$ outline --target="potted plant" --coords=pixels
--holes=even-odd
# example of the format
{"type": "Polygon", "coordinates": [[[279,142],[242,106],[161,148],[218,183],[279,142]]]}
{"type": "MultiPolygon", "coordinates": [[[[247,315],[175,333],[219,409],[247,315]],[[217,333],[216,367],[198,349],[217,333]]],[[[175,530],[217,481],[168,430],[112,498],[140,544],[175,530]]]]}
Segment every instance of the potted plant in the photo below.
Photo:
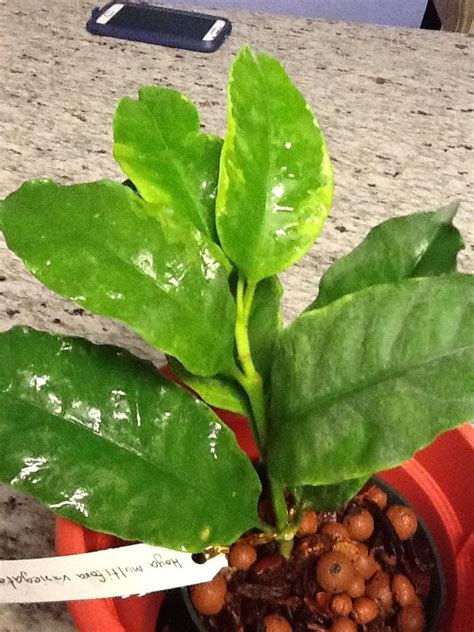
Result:
{"type": "MultiPolygon", "coordinates": [[[[63,187],[46,180],[29,181],[5,199],[0,208],[0,226],[8,245],[46,286],[96,313],[125,322],[149,344],[167,354],[172,372],[194,395],[119,348],[93,345],[85,340],[16,328],[0,335],[0,478],[41,500],[56,513],[96,532],[192,552],[230,548],[230,573],[191,595],[213,629],[236,614],[227,612],[233,581],[257,570],[267,582],[272,572],[303,558],[309,592],[293,603],[276,591],[257,624],[267,631],[300,629],[295,610],[324,611],[307,624],[314,630],[423,630],[427,573],[423,571],[423,590],[400,570],[414,547],[402,544],[417,531],[414,512],[397,504],[387,509],[384,492],[365,483],[375,473],[401,464],[441,434],[472,417],[473,277],[456,272],[456,257],[464,242],[452,223],[455,207],[393,219],[375,228],[357,249],[334,263],[322,277],[317,298],[289,327],[282,327],[279,273],[305,255],[322,229],[332,201],[333,178],[325,141],[309,106],[276,60],[243,48],[230,72],[228,126],[225,140],[200,132],[197,110],[182,94],[164,88],[142,88],[138,100],[121,99],[114,120],[114,156],[137,191],[109,180],[63,187]],[[228,427],[218,419],[211,406],[247,416],[259,454],[260,477],[228,427]],[[244,561],[234,552],[244,545],[244,561]]],[[[235,620],[235,630],[254,630],[254,624],[235,620]]]]}

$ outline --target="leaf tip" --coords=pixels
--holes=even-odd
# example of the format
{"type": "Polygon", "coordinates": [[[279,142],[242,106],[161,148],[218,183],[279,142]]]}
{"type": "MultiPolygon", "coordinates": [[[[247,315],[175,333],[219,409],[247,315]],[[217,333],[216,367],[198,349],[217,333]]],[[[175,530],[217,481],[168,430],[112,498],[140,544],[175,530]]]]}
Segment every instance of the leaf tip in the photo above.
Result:
{"type": "Polygon", "coordinates": [[[451,223],[456,215],[459,208],[460,202],[456,200],[443,207],[438,210],[437,213],[440,219],[445,223],[451,223]]]}
{"type": "Polygon", "coordinates": [[[238,52],[237,57],[248,55],[252,55],[252,51],[249,43],[245,43],[238,52]]]}
{"type": "Polygon", "coordinates": [[[241,64],[252,63],[256,63],[257,56],[252,50],[249,44],[245,43],[240,49],[234,59],[231,70],[230,76],[232,77],[233,73],[233,70],[241,64]]]}

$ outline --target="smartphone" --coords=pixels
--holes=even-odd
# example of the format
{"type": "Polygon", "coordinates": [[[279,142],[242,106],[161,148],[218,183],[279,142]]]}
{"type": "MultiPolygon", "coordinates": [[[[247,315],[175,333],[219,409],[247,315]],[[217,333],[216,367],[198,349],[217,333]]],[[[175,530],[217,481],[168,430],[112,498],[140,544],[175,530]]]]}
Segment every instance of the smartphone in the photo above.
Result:
{"type": "Polygon", "coordinates": [[[193,12],[143,4],[112,2],[101,8],[95,8],[86,26],[89,32],[106,36],[168,46],[201,52],[214,52],[220,47],[231,31],[231,22],[225,18],[193,12]]]}

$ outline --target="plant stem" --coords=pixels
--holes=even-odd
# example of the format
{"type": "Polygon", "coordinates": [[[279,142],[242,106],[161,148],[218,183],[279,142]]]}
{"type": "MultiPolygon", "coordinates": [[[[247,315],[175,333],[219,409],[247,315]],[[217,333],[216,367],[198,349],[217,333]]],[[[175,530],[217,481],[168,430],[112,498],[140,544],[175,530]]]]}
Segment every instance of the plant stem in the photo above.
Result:
{"type": "Polygon", "coordinates": [[[292,539],[290,540],[284,540],[279,542],[279,550],[281,555],[287,559],[290,559],[294,544],[294,540],[292,539]]]}
{"type": "Polygon", "coordinates": [[[245,391],[248,397],[251,409],[251,413],[249,416],[252,428],[252,433],[261,454],[263,449],[263,444],[259,427],[256,422],[255,409],[255,401],[251,394],[252,388],[243,372],[235,364],[231,369],[229,375],[235,379],[242,387],[245,391]]]}
{"type": "MultiPolygon", "coordinates": [[[[267,428],[264,391],[262,377],[257,371],[252,359],[248,329],[251,310],[256,288],[256,283],[250,282],[246,285],[245,279],[239,274],[237,286],[236,301],[237,312],[235,330],[235,337],[238,360],[241,368],[234,366],[232,373],[234,378],[240,383],[249,398],[252,414],[252,426],[255,439],[261,454],[265,456],[267,428]]],[[[270,480],[271,493],[278,531],[283,531],[288,523],[288,514],[284,492],[284,488],[276,481],[270,480]]]]}
{"type": "Polygon", "coordinates": [[[284,530],[288,523],[288,513],[284,491],[284,488],[278,482],[273,479],[270,479],[272,502],[276,520],[276,525],[279,532],[284,530]]]}
{"type": "Polygon", "coordinates": [[[266,424],[265,405],[262,378],[256,370],[252,359],[248,331],[248,325],[252,303],[256,287],[256,283],[250,283],[245,291],[245,280],[239,275],[236,300],[237,310],[235,333],[238,360],[241,366],[241,371],[234,372],[234,376],[245,390],[249,398],[253,416],[255,439],[262,454],[265,445],[266,433],[266,424]]]}

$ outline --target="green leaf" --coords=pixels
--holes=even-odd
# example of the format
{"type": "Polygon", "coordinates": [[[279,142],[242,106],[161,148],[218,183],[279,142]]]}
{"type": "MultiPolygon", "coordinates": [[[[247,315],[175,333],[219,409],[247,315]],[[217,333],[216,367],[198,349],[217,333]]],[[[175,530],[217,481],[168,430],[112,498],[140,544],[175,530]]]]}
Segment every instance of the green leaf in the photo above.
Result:
{"type": "Polygon", "coordinates": [[[177,357],[188,370],[200,375],[211,375],[223,370],[231,363],[233,353],[234,301],[228,286],[229,264],[220,250],[212,241],[172,211],[145,202],[127,187],[108,181],[63,187],[48,181],[33,181],[25,184],[5,200],[3,212],[3,229],[8,246],[21,257],[32,273],[53,290],[73,300],[98,314],[123,321],[140,334],[145,341],[164,352],[177,357]]]}
{"type": "MultiPolygon", "coordinates": [[[[253,360],[257,370],[265,380],[268,376],[273,358],[273,349],[277,338],[282,329],[281,299],[283,292],[283,288],[277,276],[262,280],[256,288],[249,318],[249,337],[253,360]]],[[[169,361],[172,369],[180,380],[200,395],[204,401],[210,405],[243,415],[247,417],[251,415],[247,396],[239,384],[233,379],[218,375],[208,378],[193,375],[170,357],[169,361]]]]}
{"type": "Polygon", "coordinates": [[[122,538],[197,552],[209,545],[231,543],[243,532],[259,524],[256,509],[260,490],[260,483],[251,463],[238,447],[234,436],[207,406],[182,389],[162,377],[152,366],[114,347],[93,345],[83,340],[52,335],[17,328],[0,335],[0,479],[34,496],[54,511],[92,529],[115,534],[122,538]]]}
{"type": "Polygon", "coordinates": [[[291,82],[281,65],[275,60],[264,54],[255,55],[246,47],[238,54],[231,71],[229,89],[228,129],[222,152],[217,200],[217,229],[224,251],[248,280],[255,282],[278,273],[302,257],[311,246],[321,230],[330,208],[333,188],[332,173],[328,154],[320,128],[303,96],[291,82]]]}
{"type": "Polygon", "coordinates": [[[324,308],[308,312],[295,321],[280,337],[272,372],[272,395],[268,453],[270,472],[273,477],[291,486],[333,484],[399,465],[441,433],[471,418],[474,414],[474,276],[452,274],[446,276],[407,280],[398,284],[374,286],[346,296],[324,308]]]}
{"type": "Polygon", "coordinates": [[[208,378],[204,377],[196,376],[189,372],[179,363],[171,358],[169,358],[169,363],[172,370],[178,379],[194,391],[209,405],[249,417],[250,410],[247,396],[238,383],[232,379],[221,376],[216,376],[208,378]]]}
{"type": "Polygon", "coordinates": [[[360,478],[348,480],[343,482],[331,485],[313,486],[303,486],[302,500],[303,506],[307,509],[313,509],[319,511],[333,511],[341,507],[357,494],[365,484],[371,475],[367,475],[360,478]]]}
{"type": "MultiPolygon", "coordinates": [[[[283,289],[279,279],[275,276],[262,281],[257,285],[249,319],[249,337],[253,360],[257,370],[265,380],[268,377],[273,357],[273,350],[275,342],[282,328],[281,301],[283,289]]],[[[169,362],[173,371],[180,380],[197,393],[204,401],[210,405],[248,417],[251,415],[248,398],[240,385],[234,379],[219,375],[208,377],[203,377],[194,375],[188,371],[178,362],[170,357],[169,362]]]]}
{"type": "Polygon", "coordinates": [[[455,272],[457,254],[464,246],[460,232],[451,224],[459,205],[453,204],[435,212],[419,213],[387,220],[374,228],[360,245],[347,255],[336,261],[322,277],[318,297],[308,309],[320,308],[343,296],[377,284],[394,283],[409,278],[438,275],[455,272]]]}
{"type": "Polygon", "coordinates": [[[131,179],[144,199],[171,208],[178,214],[188,218],[199,229],[216,240],[215,217],[215,201],[222,140],[217,137],[200,133],[199,117],[196,108],[185,96],[174,90],[156,87],[140,88],[138,101],[125,97],[119,102],[114,119],[114,156],[126,175],[131,179]]]}
{"type": "Polygon", "coordinates": [[[249,337],[253,360],[257,370],[264,378],[268,377],[273,358],[273,348],[278,336],[282,329],[281,299],[283,294],[283,288],[277,276],[262,280],[257,286],[251,309],[249,320],[249,337]]]}

